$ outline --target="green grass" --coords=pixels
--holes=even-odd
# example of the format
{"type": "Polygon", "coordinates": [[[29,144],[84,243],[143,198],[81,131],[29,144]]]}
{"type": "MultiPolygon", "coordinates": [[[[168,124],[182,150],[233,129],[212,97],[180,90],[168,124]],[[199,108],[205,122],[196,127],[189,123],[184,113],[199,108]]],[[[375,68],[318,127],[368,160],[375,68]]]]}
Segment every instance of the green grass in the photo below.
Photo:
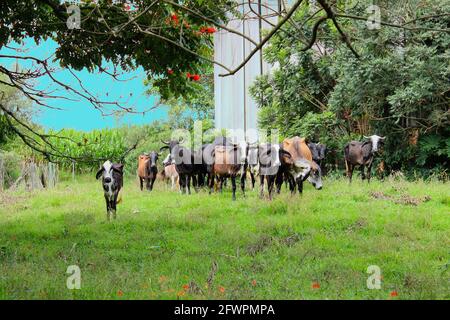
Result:
{"type": "Polygon", "coordinates": [[[81,177],[78,182],[61,182],[55,190],[31,193],[21,192],[0,194],[0,299],[7,299],[231,299],[390,299],[390,291],[398,291],[398,299],[449,299],[449,263],[450,197],[448,184],[436,182],[374,181],[369,185],[355,180],[351,188],[345,180],[325,180],[323,190],[317,191],[306,184],[303,196],[291,196],[285,190],[271,202],[258,199],[257,191],[249,192],[245,200],[238,192],[238,200],[232,203],[230,191],[210,196],[204,191],[187,197],[170,191],[159,184],[153,193],[140,192],[134,178],[129,178],[124,189],[123,202],[118,209],[118,220],[107,223],[101,185],[91,177],[81,177]],[[370,291],[366,285],[368,265],[380,266],[382,274],[382,289],[370,291]],[[78,265],[81,269],[81,290],[67,290],[66,285],[68,265],[78,265]],[[427,195],[432,198],[415,206],[404,199],[422,199],[427,195]],[[316,281],[321,288],[311,288],[316,281]],[[218,267],[214,273],[213,262],[218,267]],[[191,285],[187,291],[183,285],[191,285]]]}

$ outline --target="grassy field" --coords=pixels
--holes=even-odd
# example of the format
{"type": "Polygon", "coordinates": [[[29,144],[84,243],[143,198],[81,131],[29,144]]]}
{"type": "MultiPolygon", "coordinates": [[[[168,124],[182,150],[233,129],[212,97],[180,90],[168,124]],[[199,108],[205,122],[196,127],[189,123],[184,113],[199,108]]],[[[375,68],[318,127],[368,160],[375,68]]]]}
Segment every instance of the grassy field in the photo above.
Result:
{"type": "Polygon", "coordinates": [[[356,179],[350,188],[345,180],[324,180],[324,190],[317,191],[307,184],[303,196],[291,197],[286,190],[271,202],[257,199],[257,191],[249,192],[245,200],[238,192],[238,200],[232,203],[230,191],[210,196],[204,191],[187,197],[170,191],[159,183],[154,193],[140,192],[134,178],[127,179],[123,203],[119,205],[117,221],[107,223],[101,185],[91,177],[79,177],[77,182],[64,181],[54,190],[32,193],[20,192],[0,194],[0,299],[9,299],[289,299],[449,299],[450,198],[449,185],[437,182],[374,181],[369,185],[356,179]],[[66,286],[68,265],[78,265],[81,270],[81,290],[68,290],[66,286]],[[369,290],[366,284],[369,265],[379,265],[382,275],[381,290],[369,290]]]}

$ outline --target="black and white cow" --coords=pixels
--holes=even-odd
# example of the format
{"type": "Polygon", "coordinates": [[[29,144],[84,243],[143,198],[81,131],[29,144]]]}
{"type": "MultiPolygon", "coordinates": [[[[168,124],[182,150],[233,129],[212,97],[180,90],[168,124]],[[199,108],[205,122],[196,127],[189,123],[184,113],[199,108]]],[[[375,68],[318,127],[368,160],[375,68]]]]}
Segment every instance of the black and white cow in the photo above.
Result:
{"type": "Polygon", "coordinates": [[[96,177],[97,180],[102,178],[102,183],[104,191],[104,195],[106,203],[107,213],[107,218],[109,222],[112,213],[113,218],[116,219],[116,206],[121,200],[119,196],[119,192],[123,186],[123,164],[112,163],[108,160],[102,165],[101,169],[97,172],[96,177]]]}

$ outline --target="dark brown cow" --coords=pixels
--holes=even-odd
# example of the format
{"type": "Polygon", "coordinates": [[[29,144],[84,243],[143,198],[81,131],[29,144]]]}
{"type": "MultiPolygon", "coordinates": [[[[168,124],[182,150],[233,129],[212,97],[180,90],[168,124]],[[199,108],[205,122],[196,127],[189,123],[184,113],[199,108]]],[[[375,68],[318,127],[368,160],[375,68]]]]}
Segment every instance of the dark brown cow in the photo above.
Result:
{"type": "Polygon", "coordinates": [[[144,180],[146,183],[146,190],[152,191],[155,179],[156,179],[158,171],[156,166],[159,155],[157,152],[153,151],[149,154],[144,154],[139,156],[138,163],[138,175],[140,182],[140,187],[141,191],[143,190],[143,186],[144,180]]]}
{"type": "Polygon", "coordinates": [[[385,137],[381,137],[376,135],[373,135],[369,137],[364,136],[367,140],[363,142],[357,141],[352,141],[344,147],[344,152],[346,167],[346,172],[349,179],[350,184],[351,182],[354,168],[359,165],[361,168],[361,176],[364,181],[366,177],[364,169],[367,165],[367,176],[368,182],[370,182],[371,174],[371,169],[374,157],[377,153],[381,144],[383,144],[385,137]]]}

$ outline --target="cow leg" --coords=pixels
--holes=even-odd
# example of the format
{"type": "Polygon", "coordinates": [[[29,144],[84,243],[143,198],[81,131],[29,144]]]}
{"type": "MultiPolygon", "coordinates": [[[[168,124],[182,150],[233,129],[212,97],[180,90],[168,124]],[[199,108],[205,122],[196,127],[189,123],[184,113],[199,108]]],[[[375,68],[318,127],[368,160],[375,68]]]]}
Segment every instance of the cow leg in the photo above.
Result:
{"type": "Polygon", "coordinates": [[[365,170],[365,166],[363,165],[361,165],[361,177],[363,181],[366,177],[365,172],[364,168],[365,170]]]}
{"type": "Polygon", "coordinates": [[[140,190],[143,191],[143,180],[140,176],[139,178],[140,184],[140,190]]]}
{"type": "Polygon", "coordinates": [[[303,192],[303,180],[300,178],[298,178],[297,181],[297,185],[299,194],[302,194],[303,192]]]}
{"type": "Polygon", "coordinates": [[[173,176],[171,176],[171,190],[174,190],[175,184],[175,177],[173,176]]]}
{"type": "Polygon", "coordinates": [[[107,220],[110,221],[110,204],[109,199],[105,193],[106,211],[107,209],[107,220]]]}
{"type": "Polygon", "coordinates": [[[244,170],[244,171],[241,175],[240,180],[241,188],[244,198],[245,196],[245,188],[246,174],[246,170],[244,170]]]}
{"type": "Polygon", "coordinates": [[[190,196],[191,193],[190,187],[191,185],[191,175],[186,175],[186,181],[187,191],[190,196]]]}
{"type": "Polygon", "coordinates": [[[264,197],[264,182],[265,176],[260,174],[260,199],[263,199],[264,197]]]}
{"type": "Polygon", "coordinates": [[[220,179],[219,188],[219,192],[222,193],[223,191],[223,186],[225,178],[223,177],[218,178],[220,179]]]}
{"type": "Polygon", "coordinates": [[[156,174],[151,180],[150,189],[151,192],[153,189],[154,183],[156,178],[156,174]]]}
{"type": "Polygon", "coordinates": [[[208,184],[209,190],[209,194],[211,194],[213,192],[214,184],[215,175],[214,174],[210,174],[208,179],[209,181],[209,186],[208,184]]]}
{"type": "Polygon", "coordinates": [[[111,205],[110,205],[114,221],[117,218],[116,213],[116,209],[118,193],[116,193],[113,200],[111,200],[111,205]]]}
{"type": "Polygon", "coordinates": [[[295,181],[293,177],[289,176],[288,180],[290,192],[291,192],[291,195],[294,195],[295,191],[295,181]]]}
{"type": "Polygon", "coordinates": [[[371,162],[369,165],[368,163],[367,170],[367,178],[369,184],[370,182],[371,176],[371,172],[372,164],[371,162]]]}
{"type": "Polygon", "coordinates": [[[234,175],[231,176],[232,188],[232,200],[235,201],[236,199],[236,176],[234,175]]]}
{"type": "Polygon", "coordinates": [[[186,191],[185,186],[186,178],[184,174],[179,174],[179,178],[180,190],[182,194],[185,194],[186,191]]]}
{"type": "Polygon", "coordinates": [[[254,173],[250,171],[250,174],[252,186],[252,190],[254,190],[255,186],[255,182],[256,182],[254,173]]]}
{"type": "Polygon", "coordinates": [[[201,173],[198,177],[195,175],[192,176],[192,183],[194,187],[195,192],[198,193],[200,186],[200,181],[199,179],[201,179],[201,173]]]}
{"type": "Polygon", "coordinates": [[[347,163],[347,175],[349,179],[349,183],[353,182],[352,181],[352,176],[354,168],[354,165],[353,165],[349,163],[347,163]]]}
{"type": "Polygon", "coordinates": [[[283,173],[279,170],[276,175],[275,182],[276,186],[276,190],[277,194],[279,194],[281,193],[281,189],[283,182],[283,173]]]}
{"type": "Polygon", "coordinates": [[[209,189],[210,184],[211,174],[209,173],[207,173],[206,178],[206,185],[209,189]]]}
{"type": "Polygon", "coordinates": [[[271,201],[273,197],[273,190],[275,179],[276,178],[272,175],[268,175],[267,178],[268,188],[269,200],[271,201]]]}

